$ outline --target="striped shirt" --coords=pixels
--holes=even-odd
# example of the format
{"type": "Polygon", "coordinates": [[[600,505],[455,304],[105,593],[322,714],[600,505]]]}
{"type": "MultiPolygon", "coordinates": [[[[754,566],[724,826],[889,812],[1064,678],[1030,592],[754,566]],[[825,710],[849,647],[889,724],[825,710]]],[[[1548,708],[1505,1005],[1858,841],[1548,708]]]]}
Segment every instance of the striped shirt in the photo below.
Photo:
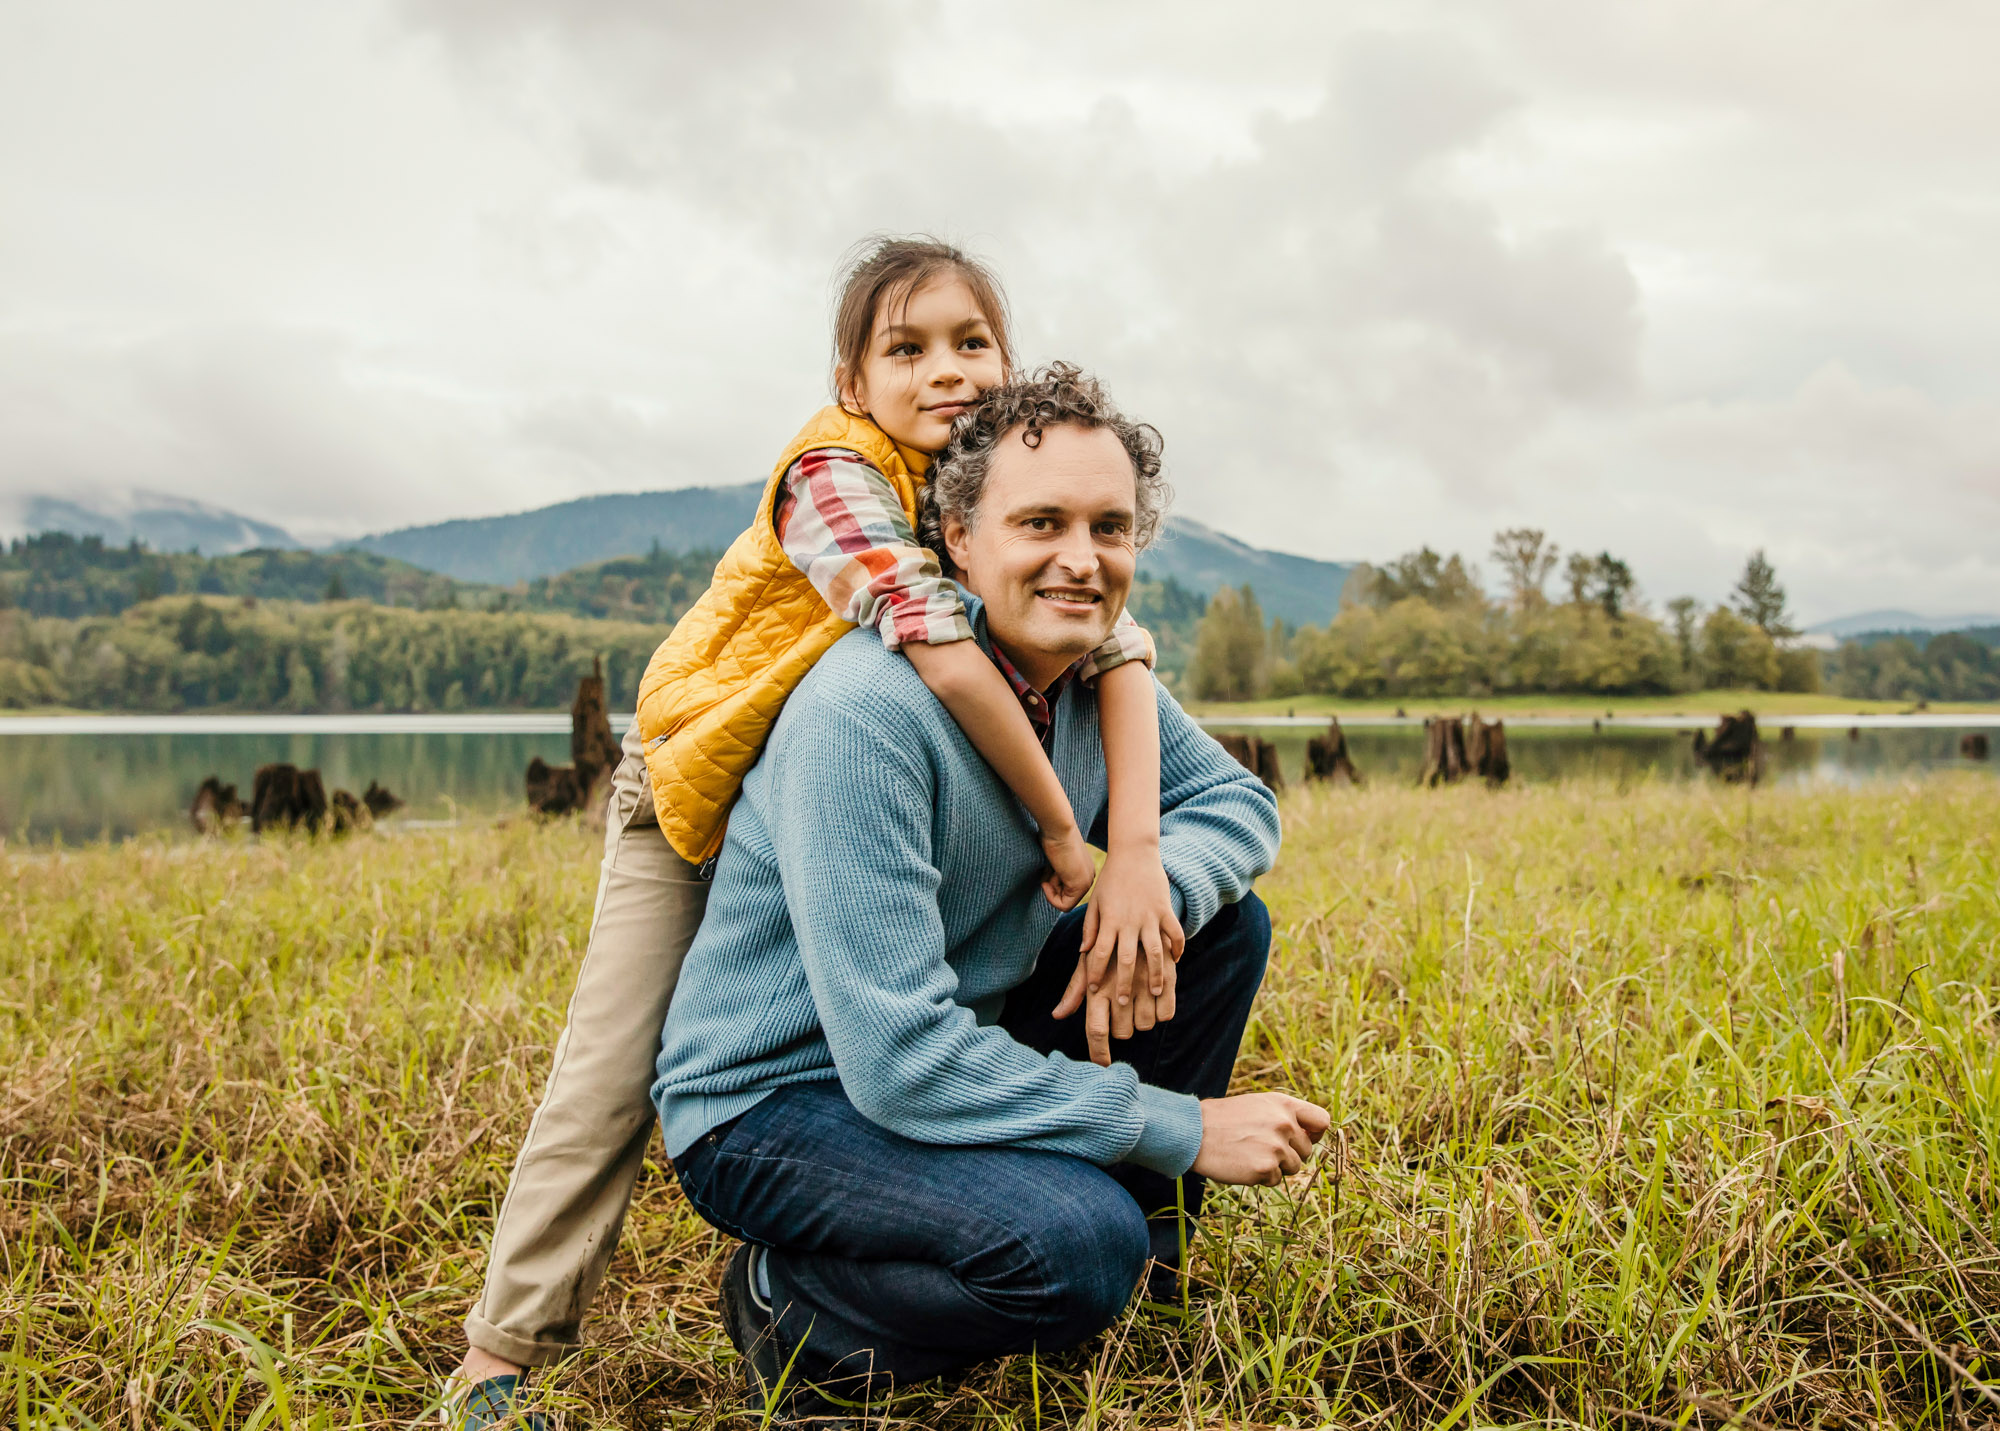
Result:
{"type": "MultiPolygon", "coordinates": [[[[875,630],[892,652],[910,641],[934,645],[970,639],[974,636],[957,586],[943,574],[936,555],[919,543],[892,485],[875,467],[853,451],[819,448],[802,455],[787,472],[773,519],[782,549],[838,617],[875,630]]],[[[1087,681],[1133,659],[1154,665],[1155,649],[1149,634],[1124,611],[1105,642],[1081,661],[1072,674],[1087,681]]],[[[1009,673],[1038,732],[1048,727],[1047,702],[1028,703],[1019,676],[1009,673]]]]}

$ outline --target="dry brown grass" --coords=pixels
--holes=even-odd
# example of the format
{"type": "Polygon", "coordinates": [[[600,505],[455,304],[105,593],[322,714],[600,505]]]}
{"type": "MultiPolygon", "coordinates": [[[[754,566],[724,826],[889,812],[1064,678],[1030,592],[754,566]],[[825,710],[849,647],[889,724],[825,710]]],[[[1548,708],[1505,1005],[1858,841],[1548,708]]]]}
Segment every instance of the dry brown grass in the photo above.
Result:
{"type": "MultiPolygon", "coordinates": [[[[1573,785],[1507,792],[1330,791],[1290,797],[1285,860],[1265,886],[1281,941],[1238,1074],[1316,1095],[1336,1112],[1326,1152],[1289,1188],[1226,1193],[1203,1230],[1187,1309],[1136,1308],[1098,1344],[1057,1359],[1017,1358],[898,1398],[884,1423],[947,1426],[1979,1424],[2000,1418],[2000,1311],[1999,1063],[2000,783],[1961,776],[1917,786],[1748,796],[1693,787],[1573,785]]],[[[0,857],[0,1342],[0,1416],[24,1427],[371,1427],[409,1424],[435,1396],[480,1272],[481,1245],[548,1058],[589,914],[595,844],[574,827],[519,824],[323,845],[154,843],[0,857]]],[[[651,1168],[584,1353],[547,1381],[567,1427],[751,1426],[711,1298],[724,1245],[651,1168]]]]}

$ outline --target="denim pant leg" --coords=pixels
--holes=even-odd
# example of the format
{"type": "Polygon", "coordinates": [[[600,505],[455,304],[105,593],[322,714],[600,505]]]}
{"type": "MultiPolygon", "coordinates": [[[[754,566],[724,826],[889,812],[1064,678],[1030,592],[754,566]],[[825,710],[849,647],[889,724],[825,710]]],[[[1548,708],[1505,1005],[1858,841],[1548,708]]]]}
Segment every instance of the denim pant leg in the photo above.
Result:
{"type": "Polygon", "coordinates": [[[674,1161],[682,1185],[697,1212],[720,1229],[765,1247],[780,1350],[795,1360],[793,1377],[854,1398],[1028,1348],[1055,1351],[1095,1336],[1121,1313],[1134,1291],[1148,1256],[1147,1229],[1134,1201],[1102,1168],[1061,1154],[1005,1148],[953,1147],[918,1143],[884,1129],[856,1111],[837,1083],[818,1082],[779,1089],[740,1117],[705,1136],[674,1161]]]}
{"type": "MultiPolygon", "coordinates": [[[[1271,938],[1270,915],[1261,900],[1252,892],[1235,904],[1226,905],[1187,942],[1177,969],[1175,1018],[1112,1044],[1113,1060],[1132,1064],[1142,1082],[1207,1099],[1225,1095],[1252,1005],[1265,973],[1271,938]]],[[[1084,910],[1065,915],[1046,941],[1032,977],[1009,994],[1000,1022],[1023,1045],[1081,1060],[1089,1059],[1082,1012],[1059,1021],[1050,1015],[1074,971],[1080,945],[1084,910]]],[[[1166,1267],[1179,1268],[1182,1231],[1176,1209],[1175,1180],[1152,1171],[1123,1163],[1109,1170],[1148,1216],[1151,1257],[1166,1267]]],[[[1199,1214],[1205,1179],[1191,1172],[1181,1178],[1181,1193],[1188,1216],[1199,1214]]]]}

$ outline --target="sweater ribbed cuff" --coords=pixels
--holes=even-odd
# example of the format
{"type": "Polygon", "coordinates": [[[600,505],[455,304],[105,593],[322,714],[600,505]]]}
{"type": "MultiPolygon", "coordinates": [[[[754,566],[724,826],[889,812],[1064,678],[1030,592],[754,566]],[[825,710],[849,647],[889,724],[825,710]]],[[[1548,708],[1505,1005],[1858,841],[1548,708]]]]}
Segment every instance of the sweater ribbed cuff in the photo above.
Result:
{"type": "Polygon", "coordinates": [[[1202,1142],[1202,1122],[1199,1099],[1192,1095],[1172,1092],[1156,1086],[1142,1083],[1138,1085],[1139,1108],[1144,1121],[1138,1140],[1122,1160],[1174,1178],[1190,1169],[1202,1142]]]}

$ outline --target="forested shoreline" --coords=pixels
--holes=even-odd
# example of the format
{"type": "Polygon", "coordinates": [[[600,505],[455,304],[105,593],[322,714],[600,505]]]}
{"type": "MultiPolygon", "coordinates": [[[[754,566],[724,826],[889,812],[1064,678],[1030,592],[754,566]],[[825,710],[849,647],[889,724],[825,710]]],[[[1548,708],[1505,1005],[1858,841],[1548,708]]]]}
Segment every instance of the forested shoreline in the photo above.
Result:
{"type": "MultiPolygon", "coordinates": [[[[0,710],[60,707],[114,711],[402,712],[563,708],[594,659],[603,658],[613,705],[629,706],[649,654],[707,585],[715,554],[651,551],[500,589],[464,583],[365,552],[256,551],[209,559],[46,533],[0,549],[0,710]]],[[[1874,700],[2000,701],[2000,631],[1857,638],[1826,654],[1796,643],[1776,574],[1758,553],[1729,601],[1710,607],[1682,596],[1658,612],[1643,600],[1628,566],[1608,553],[1570,555],[1557,593],[1546,591],[1558,554],[1539,532],[1518,529],[1495,538],[1506,595],[1490,597],[1471,563],[1424,549],[1353,575],[1339,611],[1322,627],[1266,622],[1249,586],[1204,596],[1170,579],[1137,581],[1130,608],[1157,638],[1160,675],[1182,696],[1214,702],[1317,694],[1347,699],[1478,698],[1514,694],[1642,696],[1715,688],[1836,694],[1874,700]]]]}

